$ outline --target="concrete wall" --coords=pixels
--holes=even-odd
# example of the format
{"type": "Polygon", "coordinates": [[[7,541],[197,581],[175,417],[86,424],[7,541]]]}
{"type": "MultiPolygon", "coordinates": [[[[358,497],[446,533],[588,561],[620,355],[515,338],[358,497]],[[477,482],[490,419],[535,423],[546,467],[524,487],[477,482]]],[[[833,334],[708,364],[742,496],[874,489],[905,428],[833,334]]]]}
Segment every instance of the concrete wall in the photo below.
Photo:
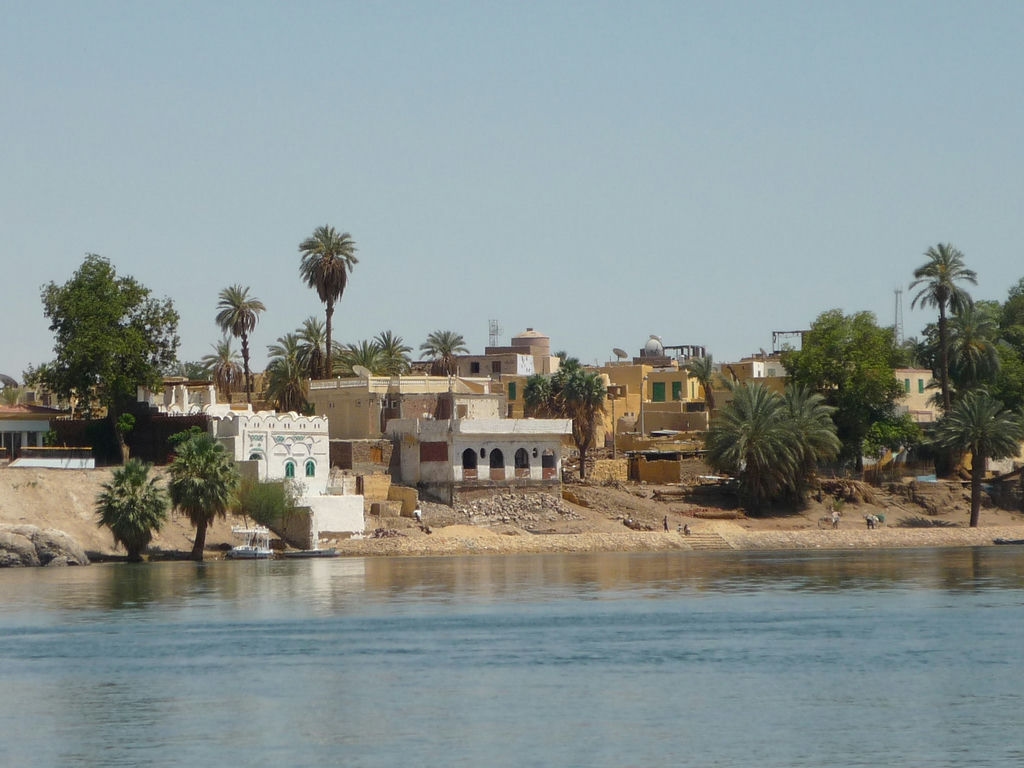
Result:
{"type": "Polygon", "coordinates": [[[354,495],[352,496],[324,496],[303,498],[302,502],[312,510],[313,532],[318,539],[327,536],[336,538],[362,534],[364,530],[364,500],[362,496],[354,495]]]}
{"type": "Polygon", "coordinates": [[[343,469],[351,469],[377,467],[384,468],[391,466],[393,446],[391,440],[366,439],[368,440],[330,440],[330,456],[331,466],[343,469]]]}

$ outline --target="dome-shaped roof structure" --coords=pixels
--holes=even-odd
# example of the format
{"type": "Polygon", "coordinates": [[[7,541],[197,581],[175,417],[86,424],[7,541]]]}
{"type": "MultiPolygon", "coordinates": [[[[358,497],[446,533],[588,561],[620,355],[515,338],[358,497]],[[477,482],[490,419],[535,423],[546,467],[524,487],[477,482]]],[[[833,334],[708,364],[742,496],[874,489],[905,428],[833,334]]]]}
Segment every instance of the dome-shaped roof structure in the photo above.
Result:
{"type": "Polygon", "coordinates": [[[664,347],[660,337],[653,334],[651,334],[643,349],[644,349],[644,356],[664,356],[664,347]]]}

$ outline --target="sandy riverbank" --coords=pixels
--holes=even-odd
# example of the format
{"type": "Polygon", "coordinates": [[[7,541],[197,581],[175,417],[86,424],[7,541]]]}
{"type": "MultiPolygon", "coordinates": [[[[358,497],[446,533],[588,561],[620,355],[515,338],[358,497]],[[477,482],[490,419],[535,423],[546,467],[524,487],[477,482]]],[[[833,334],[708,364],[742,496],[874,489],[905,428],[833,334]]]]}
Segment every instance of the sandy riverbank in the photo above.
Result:
{"type": "MultiPolygon", "coordinates": [[[[1017,511],[985,507],[980,528],[967,528],[967,491],[953,482],[908,494],[878,491],[870,502],[846,503],[839,530],[819,527],[829,500],[812,500],[806,509],[759,518],[745,516],[741,510],[729,510],[721,499],[695,499],[673,487],[570,485],[555,509],[525,517],[501,513],[489,515],[424,503],[424,529],[407,518],[367,518],[367,538],[323,542],[347,556],[436,556],[562,552],[730,550],[773,550],[983,546],[1000,539],[1024,539],[1024,515],[1017,511]],[[884,515],[887,524],[873,530],[866,529],[864,514],[884,515]],[[943,527],[899,527],[909,519],[925,519],[943,527]],[[626,518],[652,530],[632,530],[623,524],[626,518]],[[384,538],[371,538],[376,529],[387,532],[384,538]],[[688,537],[679,530],[685,524],[692,532],[688,537]],[[727,516],[735,519],[710,519],[706,516],[727,516]]],[[[102,484],[110,479],[110,470],[72,470],[0,469],[0,524],[28,524],[61,530],[77,540],[87,551],[101,558],[121,555],[107,530],[97,527],[94,505],[102,484]]],[[[152,550],[158,555],[188,553],[194,533],[186,518],[176,514],[154,539],[152,550]]],[[[207,558],[214,559],[235,542],[230,526],[243,523],[242,519],[218,520],[209,532],[207,558]]],[[[508,508],[499,497],[491,506],[500,510],[508,508]]]]}

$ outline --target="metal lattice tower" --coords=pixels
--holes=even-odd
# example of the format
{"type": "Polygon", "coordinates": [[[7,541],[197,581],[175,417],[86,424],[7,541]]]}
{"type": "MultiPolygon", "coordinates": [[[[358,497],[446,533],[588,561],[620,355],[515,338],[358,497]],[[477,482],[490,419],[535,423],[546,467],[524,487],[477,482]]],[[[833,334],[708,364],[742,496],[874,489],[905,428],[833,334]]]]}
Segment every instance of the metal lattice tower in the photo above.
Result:
{"type": "Polygon", "coordinates": [[[497,347],[500,337],[503,333],[503,329],[497,319],[489,319],[489,347],[497,347]]]}
{"type": "Polygon", "coordinates": [[[896,288],[894,292],[895,294],[895,306],[894,329],[895,344],[898,346],[902,344],[904,339],[903,322],[902,295],[902,288],[896,288]]]}

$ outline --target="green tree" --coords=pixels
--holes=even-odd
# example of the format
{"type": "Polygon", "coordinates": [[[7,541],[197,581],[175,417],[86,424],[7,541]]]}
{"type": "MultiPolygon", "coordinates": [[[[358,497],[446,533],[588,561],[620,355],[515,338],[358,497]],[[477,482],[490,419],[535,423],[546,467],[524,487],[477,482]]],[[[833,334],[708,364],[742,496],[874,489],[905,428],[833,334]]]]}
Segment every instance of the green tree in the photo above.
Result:
{"type": "Polygon", "coordinates": [[[525,416],[530,417],[544,418],[550,414],[550,405],[552,401],[552,392],[551,377],[541,374],[529,376],[525,384],[523,394],[525,416]]]}
{"type": "Polygon", "coordinates": [[[457,369],[456,356],[460,354],[467,354],[469,350],[462,335],[450,330],[438,330],[430,333],[424,343],[420,345],[420,351],[426,354],[426,359],[432,362],[432,374],[450,376],[454,375],[457,369]]]}
{"type": "Polygon", "coordinates": [[[918,305],[937,308],[939,313],[938,323],[939,341],[939,378],[944,412],[948,412],[951,407],[951,397],[949,380],[950,368],[949,352],[948,313],[959,313],[973,303],[969,294],[961,287],[959,283],[977,284],[976,273],[965,266],[963,253],[951,245],[941,243],[925,251],[928,261],[914,271],[914,280],[909,285],[910,290],[919,289],[912,301],[912,308],[918,305]]]}
{"type": "Polygon", "coordinates": [[[330,226],[322,226],[316,228],[311,236],[298,245],[301,256],[300,275],[309,287],[314,289],[326,308],[325,321],[326,350],[322,376],[329,377],[333,368],[333,348],[332,344],[333,318],[336,302],[340,301],[347,286],[348,275],[357,263],[355,242],[349,233],[340,233],[330,226]]]}
{"type": "Polygon", "coordinates": [[[238,471],[231,457],[221,443],[207,433],[187,434],[177,445],[174,458],[169,469],[170,474],[169,491],[174,506],[187,516],[196,530],[195,541],[190,558],[202,562],[208,528],[217,517],[224,518],[234,502],[234,495],[239,483],[238,471]]]}
{"type": "Polygon", "coordinates": [[[994,302],[978,302],[972,306],[965,307],[949,320],[949,354],[950,378],[958,391],[975,388],[994,383],[998,375],[1000,367],[1000,357],[996,345],[999,335],[999,304],[994,302]]]}
{"type": "Polygon", "coordinates": [[[87,417],[94,415],[98,408],[105,408],[123,457],[127,455],[124,436],[118,428],[119,416],[135,401],[140,385],[158,389],[161,382],[161,372],[173,363],[179,343],[177,328],[179,317],[170,299],[159,300],[151,297],[149,289],[131,277],[119,277],[109,260],[89,253],[70,280],[61,286],[51,282],[41,290],[44,311],[54,335],[56,359],[39,367],[35,373],[61,400],[77,399],[81,412],[87,417]]]}
{"type": "Polygon", "coordinates": [[[381,375],[385,373],[386,361],[378,344],[374,341],[364,340],[357,343],[346,344],[340,350],[336,359],[335,370],[336,375],[348,377],[356,376],[355,368],[360,365],[374,375],[381,375]]]}
{"type": "Polygon", "coordinates": [[[814,475],[819,464],[835,458],[842,447],[832,417],[835,409],[827,405],[823,396],[802,385],[788,384],[783,395],[791,428],[794,432],[798,457],[798,466],[790,484],[798,500],[803,500],[809,479],[814,475]]]}
{"type": "Polygon", "coordinates": [[[565,358],[557,372],[551,376],[536,375],[529,377],[524,388],[524,404],[527,415],[540,417],[572,419],[573,439],[580,456],[580,478],[585,478],[587,454],[594,444],[600,418],[604,412],[607,390],[601,375],[584,369],[576,358],[565,358]]]}
{"type": "Polygon", "coordinates": [[[585,479],[586,458],[589,451],[594,445],[598,423],[603,412],[607,392],[604,382],[600,374],[577,368],[560,380],[557,399],[560,404],[560,412],[564,417],[572,419],[572,429],[573,439],[579,453],[580,462],[579,466],[580,478],[585,479]]]}
{"type": "Polygon", "coordinates": [[[241,351],[245,384],[246,402],[251,404],[252,381],[248,340],[257,325],[259,316],[266,308],[262,301],[249,295],[249,288],[236,284],[222,290],[219,295],[217,307],[216,323],[223,332],[241,340],[241,351]]]}
{"type": "Polygon", "coordinates": [[[864,440],[872,424],[893,416],[896,402],[904,395],[894,373],[895,352],[891,330],[880,328],[871,312],[859,312],[846,317],[839,309],[821,313],[804,336],[801,350],[784,349],[781,359],[791,383],[806,386],[824,396],[826,404],[834,408],[833,418],[842,447],[840,458],[854,462],[858,470],[862,469],[862,456],[864,440]]]}
{"type": "Polygon", "coordinates": [[[715,405],[714,387],[717,377],[712,356],[708,355],[692,359],[687,362],[686,368],[689,374],[695,378],[703,389],[706,409],[710,412],[714,411],[715,405]]]}
{"type": "Polygon", "coordinates": [[[323,321],[311,316],[305,320],[296,332],[299,339],[298,363],[304,377],[309,379],[320,378],[323,374],[327,348],[326,330],[323,321]]]}
{"type": "Polygon", "coordinates": [[[231,345],[231,337],[225,334],[220,341],[212,345],[214,352],[203,357],[202,363],[207,373],[211,376],[216,388],[222,395],[226,402],[230,402],[232,392],[240,384],[245,384],[244,369],[240,362],[241,358],[231,345]]]}
{"type": "Polygon", "coordinates": [[[377,334],[373,341],[379,348],[383,363],[382,373],[393,376],[407,374],[411,368],[410,355],[412,348],[405,344],[403,338],[394,334],[389,329],[377,334]]]}
{"type": "Polygon", "coordinates": [[[706,460],[710,466],[737,479],[741,502],[756,509],[793,491],[797,474],[804,465],[804,455],[801,451],[789,418],[786,401],[762,383],[748,382],[732,386],[732,399],[716,412],[706,436],[706,460]]]}
{"type": "Polygon", "coordinates": [[[130,459],[121,467],[114,470],[111,481],[103,485],[96,502],[96,510],[99,518],[98,525],[109,529],[117,543],[126,549],[128,562],[140,562],[153,537],[154,532],[158,531],[166,520],[169,503],[166,492],[150,474],[151,466],[136,459],[130,459]]]}
{"type": "Polygon", "coordinates": [[[1019,414],[1005,410],[1000,402],[981,389],[966,393],[938,422],[935,433],[936,443],[947,449],[957,451],[968,451],[972,454],[970,527],[978,527],[982,484],[984,479],[986,459],[1000,459],[1017,455],[1024,436],[1024,424],[1019,414]]]}
{"type": "Polygon", "coordinates": [[[303,370],[300,363],[301,341],[297,334],[291,333],[279,337],[276,344],[268,346],[269,362],[267,369],[267,397],[275,403],[277,410],[303,413],[307,405],[307,399],[304,385],[303,370]]]}

